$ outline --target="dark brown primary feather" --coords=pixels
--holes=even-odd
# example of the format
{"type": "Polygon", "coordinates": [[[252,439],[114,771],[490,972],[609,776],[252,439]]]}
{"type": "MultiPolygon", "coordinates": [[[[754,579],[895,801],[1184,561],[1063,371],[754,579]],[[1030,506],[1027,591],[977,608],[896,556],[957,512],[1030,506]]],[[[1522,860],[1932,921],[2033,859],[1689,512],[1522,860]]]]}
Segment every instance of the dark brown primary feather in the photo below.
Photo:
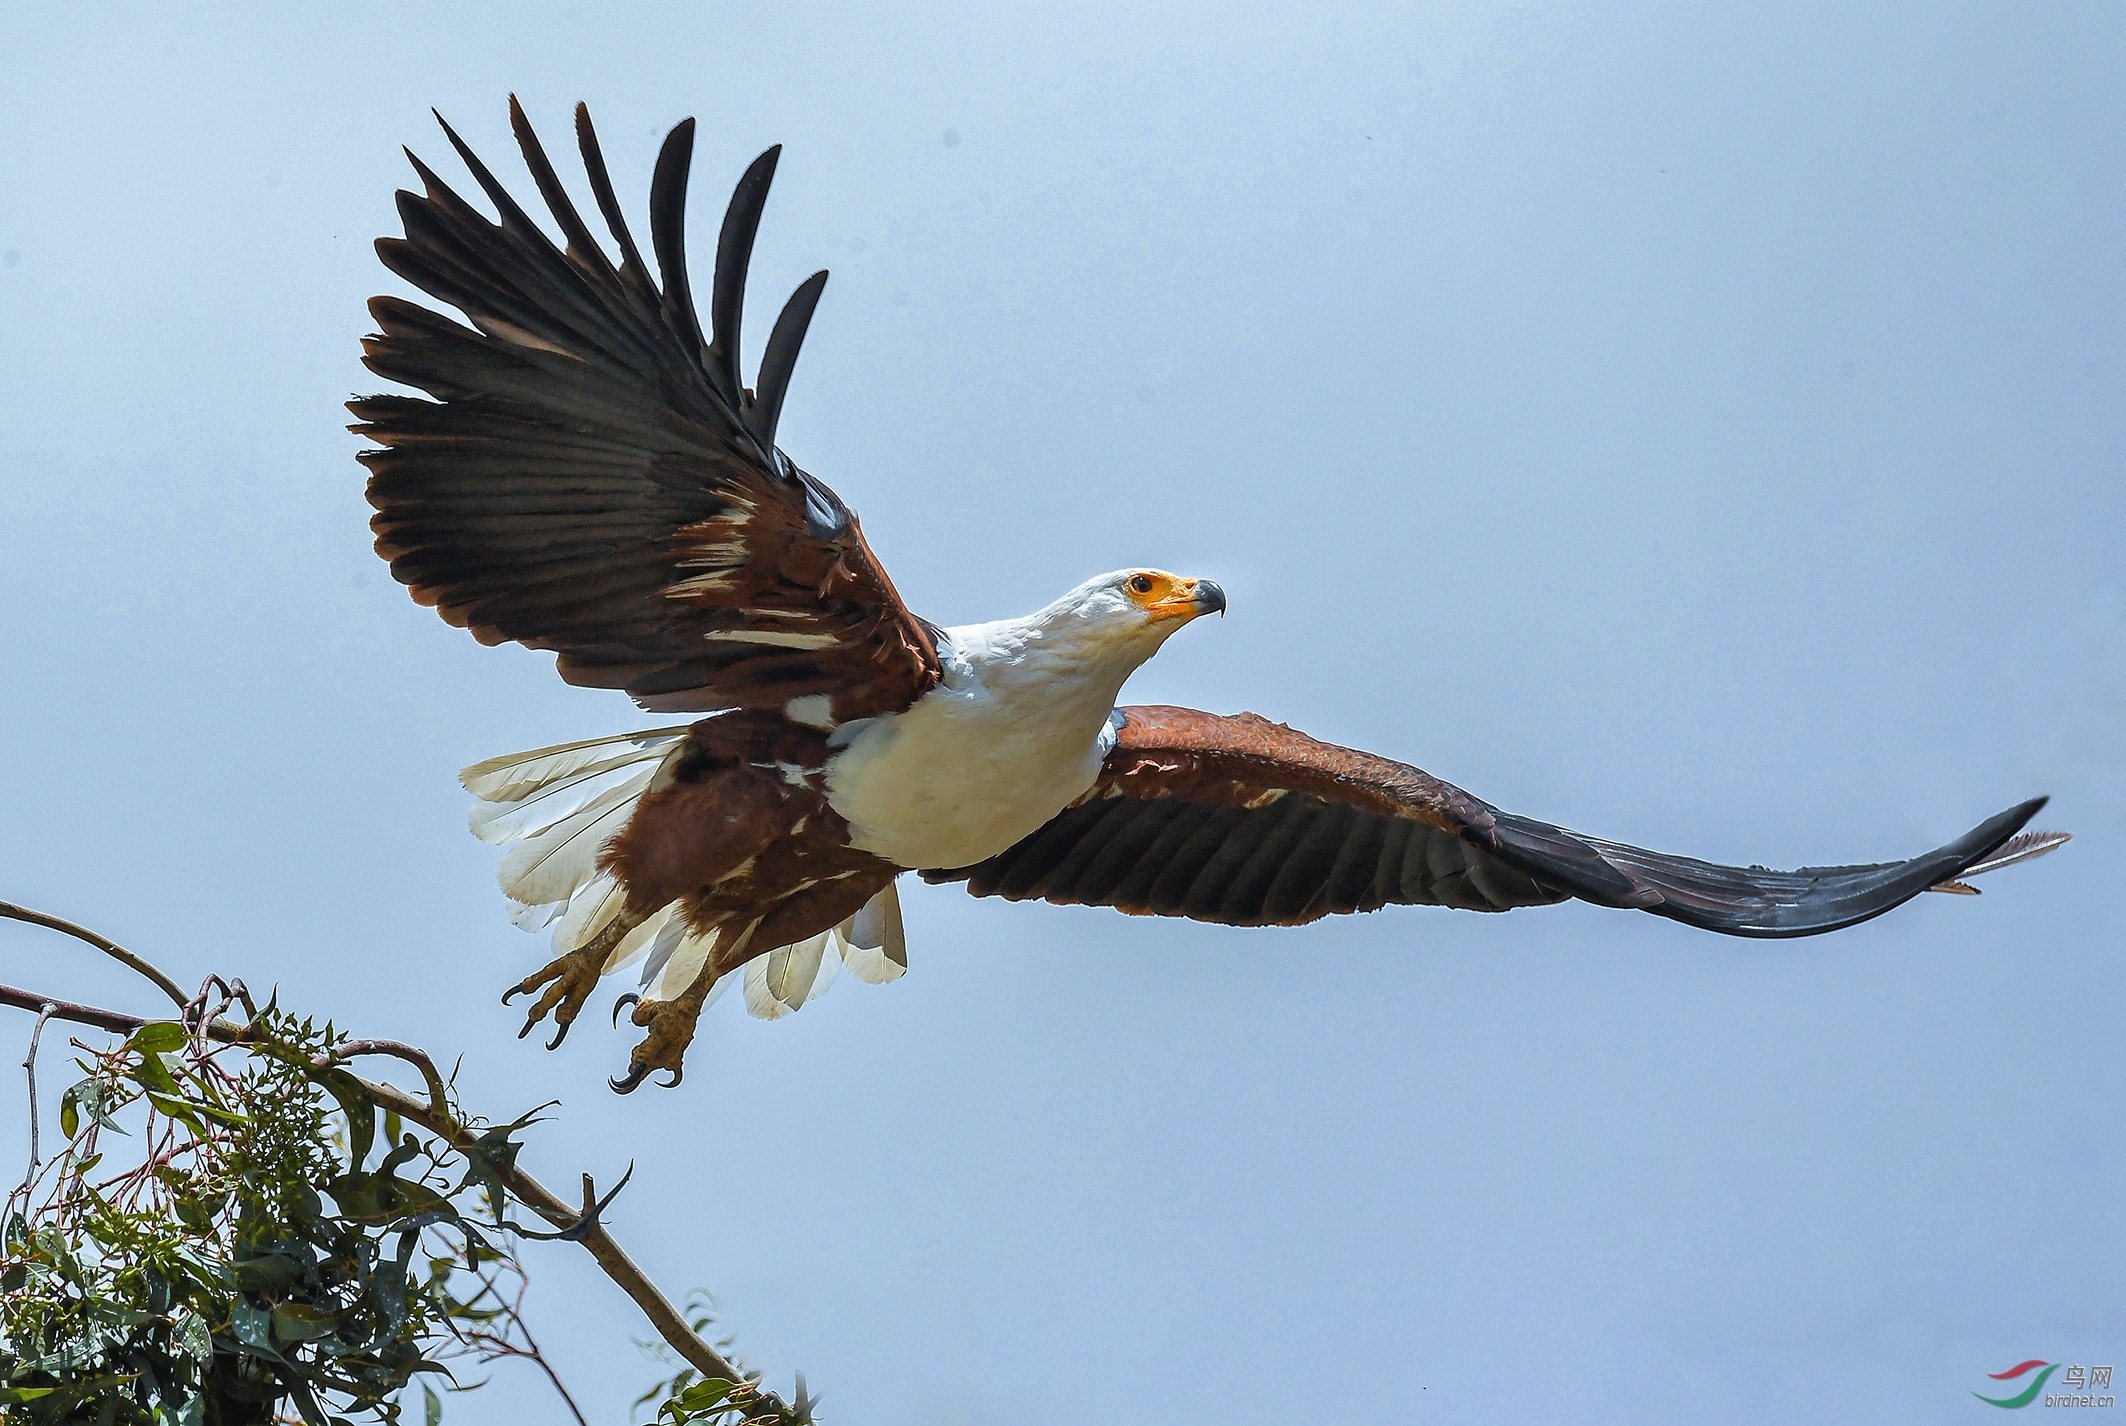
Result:
{"type": "Polygon", "coordinates": [[[1645,910],[1709,930],[1748,937],[1790,937],[1835,930],[1869,918],[1987,862],[2045,802],[2041,797],[2004,812],[1950,845],[1904,862],[1783,872],[1722,866],[1595,839],[1503,812],[1409,765],[1315,740],[1250,713],[1229,717],[1170,707],[1131,707],[1093,790],[1016,846],[974,867],[923,873],[930,882],[965,880],[973,894],[1115,907],[1131,914],[1167,915],[1232,925],[1287,925],[1394,904],[1429,904],[1494,911],[1571,899],[1645,910]]]}
{"type": "Polygon", "coordinates": [[[936,651],[926,625],[905,608],[843,502],[774,446],[776,422],[825,273],[803,283],[771,333],[756,393],[742,386],[737,359],[746,268],[776,159],[771,149],[742,178],[720,235],[709,333],[700,329],[687,280],[683,214],[694,124],[675,127],[658,157],[651,194],[651,246],[662,282],[653,281],[628,229],[585,110],[577,108],[578,141],[593,193],[621,257],[616,267],[577,211],[515,100],[510,115],[527,167],[567,246],[557,247],[453,131],[444,130],[500,218],[491,222],[414,158],[425,192],[398,195],[405,238],[379,240],[378,253],[397,275],[464,314],[470,327],[394,297],[370,303],[381,333],[364,343],[369,368],[435,398],[382,395],[349,403],[361,432],[384,447],[364,452],[378,550],[417,599],[489,644],[510,640],[555,652],[568,682],[625,689],[647,707],[671,711],[780,707],[794,696],[828,695],[837,721],[904,709],[939,680],[936,651]]]}

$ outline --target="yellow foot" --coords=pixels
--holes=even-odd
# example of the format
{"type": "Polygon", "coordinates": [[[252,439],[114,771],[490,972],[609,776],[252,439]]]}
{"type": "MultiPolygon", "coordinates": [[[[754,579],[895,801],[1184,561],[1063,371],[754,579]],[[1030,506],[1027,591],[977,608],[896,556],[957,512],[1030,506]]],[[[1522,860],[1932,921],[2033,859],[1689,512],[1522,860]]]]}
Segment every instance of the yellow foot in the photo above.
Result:
{"type": "Polygon", "coordinates": [[[623,909],[585,944],[557,958],[507,991],[502,998],[505,1005],[517,996],[547,986],[529,1013],[519,1036],[521,1040],[552,1010],[557,1028],[548,1050],[559,1047],[599,981],[612,952],[646,917],[623,909]]]}
{"type": "Polygon", "coordinates": [[[600,939],[557,958],[504,993],[503,1003],[546,985],[545,991],[532,1007],[518,1038],[528,1035],[534,1026],[552,1012],[557,1028],[548,1050],[559,1047],[599,981],[608,950],[600,939]]]}
{"type": "Polygon", "coordinates": [[[704,997],[696,992],[700,982],[678,998],[665,1001],[643,1001],[633,996],[623,997],[622,1005],[634,1002],[631,1022],[650,1031],[633,1052],[626,1078],[609,1080],[610,1087],[618,1093],[631,1093],[655,1071],[668,1071],[671,1078],[659,1087],[675,1088],[683,1078],[683,1055],[694,1036],[704,997]]]}

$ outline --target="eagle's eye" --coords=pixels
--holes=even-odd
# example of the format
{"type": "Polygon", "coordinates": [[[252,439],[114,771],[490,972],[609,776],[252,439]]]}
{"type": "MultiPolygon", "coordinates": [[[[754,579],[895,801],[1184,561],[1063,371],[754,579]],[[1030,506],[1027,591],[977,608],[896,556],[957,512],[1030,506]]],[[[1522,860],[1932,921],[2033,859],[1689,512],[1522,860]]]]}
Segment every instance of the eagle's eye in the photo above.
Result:
{"type": "Polygon", "coordinates": [[[1154,587],[1154,581],[1148,576],[1141,573],[1130,578],[1127,582],[1127,587],[1133,592],[1139,595],[1145,595],[1151,593],[1154,587]]]}

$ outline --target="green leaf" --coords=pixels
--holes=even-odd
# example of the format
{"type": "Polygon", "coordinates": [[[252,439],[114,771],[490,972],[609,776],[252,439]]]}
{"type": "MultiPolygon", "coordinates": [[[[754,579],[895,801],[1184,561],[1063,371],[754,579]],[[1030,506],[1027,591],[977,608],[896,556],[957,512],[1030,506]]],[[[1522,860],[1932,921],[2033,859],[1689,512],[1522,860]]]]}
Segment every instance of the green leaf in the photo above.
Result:
{"type": "Polygon", "coordinates": [[[205,1320],[196,1313],[187,1310],[179,1317],[173,1336],[174,1343],[185,1353],[204,1366],[211,1361],[212,1353],[211,1333],[205,1320]]]}
{"type": "Polygon", "coordinates": [[[152,1022],[139,1027],[127,1041],[128,1047],[152,1054],[169,1053],[183,1049],[190,1039],[183,1026],[175,1022],[152,1022]]]}
{"type": "Polygon", "coordinates": [[[62,1095],[62,1127],[71,1139],[78,1128],[78,1112],[69,1112],[77,1106],[79,1110],[85,1110],[98,1125],[122,1135],[129,1133],[107,1113],[108,1085],[94,1077],[77,1082],[62,1095]],[[70,1123],[75,1129],[66,1129],[70,1123]]]}
{"type": "Polygon", "coordinates": [[[242,1128],[252,1126],[253,1120],[249,1117],[203,1100],[187,1100],[196,1111],[228,1127],[242,1128]]]}
{"type": "Polygon", "coordinates": [[[313,1340],[332,1335],[338,1328],[340,1314],[324,1310],[308,1304],[291,1302],[276,1305],[271,1312],[273,1332],[276,1339],[283,1342],[313,1340]]]}
{"type": "Polygon", "coordinates": [[[347,1120],[349,1133],[350,1171],[359,1173],[375,1138],[375,1107],[362,1090],[354,1076],[343,1070],[327,1069],[313,1072],[313,1076],[338,1102],[347,1120]]]}
{"type": "Polygon", "coordinates": [[[675,1423],[684,1423],[726,1404],[736,1388],[736,1384],[726,1380],[712,1378],[697,1382],[663,1403],[659,1411],[660,1418],[669,1415],[675,1423]]]}
{"type": "Polygon", "coordinates": [[[28,1403],[50,1394],[57,1388],[29,1388],[7,1387],[0,1389],[0,1404],[15,1405],[28,1403]]]}
{"type": "Polygon", "coordinates": [[[425,1426],[438,1426],[443,1414],[443,1407],[441,1399],[433,1389],[424,1383],[423,1388],[425,1415],[425,1426]]]}
{"type": "Polygon", "coordinates": [[[488,1190],[496,1215],[500,1216],[507,1202],[507,1192],[502,1175],[513,1168],[522,1145],[509,1137],[517,1126],[507,1125],[485,1131],[472,1143],[460,1150],[468,1166],[460,1188],[476,1183],[488,1190]]]}
{"type": "Polygon", "coordinates": [[[274,1361],[284,1361],[272,1342],[272,1321],[270,1313],[239,1299],[232,1306],[232,1328],[238,1343],[251,1352],[274,1361]]]}
{"type": "Polygon", "coordinates": [[[91,1299],[86,1305],[85,1312],[90,1321],[121,1327],[139,1326],[162,1320],[159,1314],[139,1310],[108,1299],[91,1299]]]}
{"type": "Polygon", "coordinates": [[[208,1132],[204,1122],[189,1101],[170,1094],[151,1089],[146,1092],[147,1097],[152,1105],[172,1120],[185,1124],[198,1137],[205,1138],[208,1132]]]}
{"type": "Polygon", "coordinates": [[[131,1077],[145,1089],[159,1092],[176,1097],[182,1095],[182,1091],[160,1054],[143,1052],[131,1077]]]}
{"type": "Polygon", "coordinates": [[[304,1268],[294,1259],[281,1253],[267,1253],[238,1260],[231,1265],[234,1284],[242,1292],[279,1292],[303,1276],[304,1268]]]}

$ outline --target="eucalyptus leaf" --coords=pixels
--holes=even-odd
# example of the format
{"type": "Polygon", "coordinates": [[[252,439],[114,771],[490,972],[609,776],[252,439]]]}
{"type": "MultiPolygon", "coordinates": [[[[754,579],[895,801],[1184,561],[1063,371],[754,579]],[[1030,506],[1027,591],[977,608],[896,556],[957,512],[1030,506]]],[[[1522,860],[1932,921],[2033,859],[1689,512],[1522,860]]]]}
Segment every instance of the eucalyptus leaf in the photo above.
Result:
{"type": "Polygon", "coordinates": [[[178,1319],[172,1341],[196,1361],[202,1364],[210,1363],[212,1356],[212,1339],[207,1323],[196,1312],[184,1311],[178,1319]]]}
{"type": "Polygon", "coordinates": [[[105,1082],[93,1078],[80,1081],[64,1092],[61,1103],[62,1129],[70,1139],[79,1131],[79,1111],[85,1111],[96,1124],[122,1135],[129,1133],[110,1116],[107,1109],[108,1089],[105,1082]]]}
{"type": "Polygon", "coordinates": [[[143,1088],[181,1098],[183,1092],[167,1064],[158,1053],[143,1052],[139,1057],[133,1077],[143,1088]]]}
{"type": "Polygon", "coordinates": [[[376,1124],[375,1106],[363,1091],[355,1077],[344,1070],[328,1069],[314,1072],[314,1077],[336,1100],[347,1119],[349,1142],[349,1167],[351,1172],[359,1173],[374,1141],[376,1124]]]}
{"type": "Polygon", "coordinates": [[[179,1097],[155,1090],[148,1090],[146,1096],[152,1105],[172,1120],[183,1123],[198,1136],[204,1138],[208,1132],[204,1121],[191,1103],[179,1097]]]}
{"type": "Polygon", "coordinates": [[[231,1324],[235,1338],[245,1349],[276,1362],[285,1360],[273,1345],[271,1314],[240,1299],[231,1306],[231,1324]]]}
{"type": "Polygon", "coordinates": [[[175,1022],[161,1021],[144,1024],[130,1036],[127,1042],[129,1047],[151,1054],[165,1054],[183,1049],[190,1039],[183,1026],[175,1022]]]}
{"type": "Polygon", "coordinates": [[[275,1339],[282,1342],[306,1342],[333,1335],[337,1331],[341,1316],[338,1312],[299,1302],[277,1304],[270,1312],[275,1339]]]}

